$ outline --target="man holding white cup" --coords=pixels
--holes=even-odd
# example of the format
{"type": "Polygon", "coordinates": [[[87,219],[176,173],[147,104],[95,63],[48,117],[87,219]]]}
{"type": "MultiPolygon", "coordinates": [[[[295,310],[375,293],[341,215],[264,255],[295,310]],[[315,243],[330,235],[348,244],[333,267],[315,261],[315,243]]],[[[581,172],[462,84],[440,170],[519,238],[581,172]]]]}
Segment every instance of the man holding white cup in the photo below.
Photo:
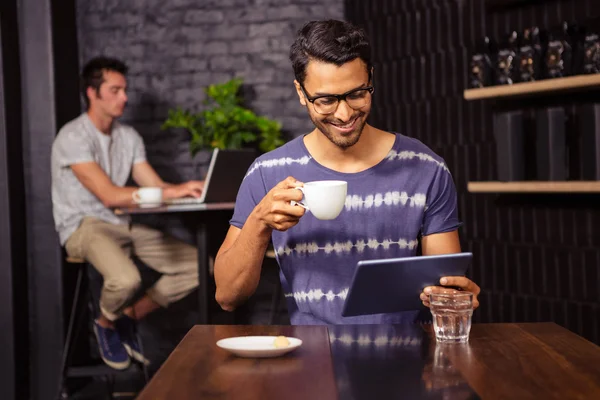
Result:
{"type": "Polygon", "coordinates": [[[83,96],[88,106],[87,112],[65,125],[56,137],[52,150],[52,191],[54,219],[61,243],[69,256],[85,259],[97,269],[104,279],[100,302],[101,312],[93,324],[101,356],[107,365],[117,369],[126,369],[130,364],[131,358],[144,362],[134,335],[134,322],[161,306],[165,307],[185,296],[198,286],[197,249],[164,233],[146,226],[131,223],[128,217],[115,215],[111,208],[130,205],[133,201],[145,205],[156,205],[167,199],[201,196],[204,185],[203,181],[191,181],[176,185],[165,183],[146,160],[144,144],[139,134],[132,128],[116,121],[123,113],[127,101],[126,86],[126,65],[119,60],[98,56],[87,63],[81,76],[83,96]],[[142,279],[130,257],[135,254],[144,263],[163,275],[134,305],[129,303],[139,287],[142,279]],[[124,186],[130,176],[141,188],[124,186]]]}
{"type": "MultiPolygon", "coordinates": [[[[223,309],[232,310],[245,301],[256,289],[266,248],[271,240],[281,269],[280,277],[292,324],[370,324],[415,322],[419,311],[342,318],[341,311],[358,260],[415,256],[419,242],[424,256],[460,252],[456,193],[452,178],[444,160],[419,141],[397,133],[385,132],[367,124],[375,88],[370,44],[364,32],[346,21],[310,21],[299,32],[290,52],[295,78],[294,84],[301,105],[305,108],[316,129],[258,158],[247,174],[240,188],[230,228],[215,261],[216,298],[223,309]],[[345,181],[344,190],[332,191],[331,181],[345,181]],[[333,207],[340,199],[343,206],[333,207]]],[[[478,307],[479,287],[466,277],[443,277],[439,286],[425,288],[420,298],[428,306],[427,293],[455,291],[444,286],[457,287],[474,293],[473,304],[478,307]]]]}

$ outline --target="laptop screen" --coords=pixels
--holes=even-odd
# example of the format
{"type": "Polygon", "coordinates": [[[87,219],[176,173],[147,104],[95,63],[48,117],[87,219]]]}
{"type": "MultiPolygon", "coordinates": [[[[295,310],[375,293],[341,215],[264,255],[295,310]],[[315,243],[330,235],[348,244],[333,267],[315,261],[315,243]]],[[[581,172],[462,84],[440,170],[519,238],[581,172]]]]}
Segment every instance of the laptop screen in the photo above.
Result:
{"type": "Polygon", "coordinates": [[[201,200],[206,203],[227,202],[235,202],[239,188],[245,175],[257,156],[257,152],[251,149],[214,149],[205,180],[205,185],[203,194],[201,200]]]}

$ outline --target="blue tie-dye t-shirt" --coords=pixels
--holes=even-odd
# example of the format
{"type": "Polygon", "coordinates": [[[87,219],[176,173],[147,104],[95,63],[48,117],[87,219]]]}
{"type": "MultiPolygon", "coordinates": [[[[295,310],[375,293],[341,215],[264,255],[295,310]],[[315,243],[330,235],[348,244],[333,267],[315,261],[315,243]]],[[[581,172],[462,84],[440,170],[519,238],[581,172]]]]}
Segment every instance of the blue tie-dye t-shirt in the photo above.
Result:
{"type": "Polygon", "coordinates": [[[322,180],[344,180],[349,183],[345,207],[336,219],[324,221],[316,219],[309,211],[302,217],[297,225],[284,232],[273,230],[272,239],[277,259],[281,269],[280,276],[292,324],[369,324],[414,322],[419,311],[350,317],[342,317],[341,312],[358,260],[404,257],[416,255],[419,236],[452,231],[459,227],[456,193],[451,175],[443,160],[418,140],[397,133],[392,149],[382,162],[364,171],[356,173],[341,173],[322,166],[312,158],[304,144],[303,137],[299,137],[272,151],[259,157],[250,168],[240,188],[231,224],[241,229],[253,209],[274,186],[289,176],[303,182],[322,180]]]}

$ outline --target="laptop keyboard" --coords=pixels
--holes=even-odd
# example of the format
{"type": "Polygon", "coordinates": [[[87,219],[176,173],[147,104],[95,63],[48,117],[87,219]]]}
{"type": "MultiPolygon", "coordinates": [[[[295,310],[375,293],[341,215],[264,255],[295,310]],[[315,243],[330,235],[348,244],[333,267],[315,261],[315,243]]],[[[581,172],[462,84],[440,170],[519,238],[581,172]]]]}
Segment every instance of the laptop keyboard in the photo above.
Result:
{"type": "Polygon", "coordinates": [[[164,202],[167,204],[202,204],[203,202],[200,198],[188,197],[183,197],[185,198],[170,199],[164,202]]]}

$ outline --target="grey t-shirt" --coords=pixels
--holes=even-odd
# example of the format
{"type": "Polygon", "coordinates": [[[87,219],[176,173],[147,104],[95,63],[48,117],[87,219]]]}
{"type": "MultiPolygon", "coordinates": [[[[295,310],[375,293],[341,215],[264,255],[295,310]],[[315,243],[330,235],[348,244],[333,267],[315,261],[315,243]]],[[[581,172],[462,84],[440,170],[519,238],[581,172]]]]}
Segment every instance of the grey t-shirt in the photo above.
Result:
{"type": "Polygon", "coordinates": [[[116,186],[124,186],[130,175],[134,164],[146,161],[145,151],[143,141],[137,131],[131,127],[115,122],[110,136],[104,134],[97,129],[89,118],[86,112],[82,115],[66,124],[59,132],[53,144],[51,158],[53,212],[56,229],[59,234],[61,245],[64,245],[73,232],[77,229],[84,217],[89,216],[95,217],[111,223],[118,224],[129,223],[129,218],[116,215],[109,209],[77,179],[70,167],[74,164],[90,162],[96,162],[104,171],[116,186]]]}

